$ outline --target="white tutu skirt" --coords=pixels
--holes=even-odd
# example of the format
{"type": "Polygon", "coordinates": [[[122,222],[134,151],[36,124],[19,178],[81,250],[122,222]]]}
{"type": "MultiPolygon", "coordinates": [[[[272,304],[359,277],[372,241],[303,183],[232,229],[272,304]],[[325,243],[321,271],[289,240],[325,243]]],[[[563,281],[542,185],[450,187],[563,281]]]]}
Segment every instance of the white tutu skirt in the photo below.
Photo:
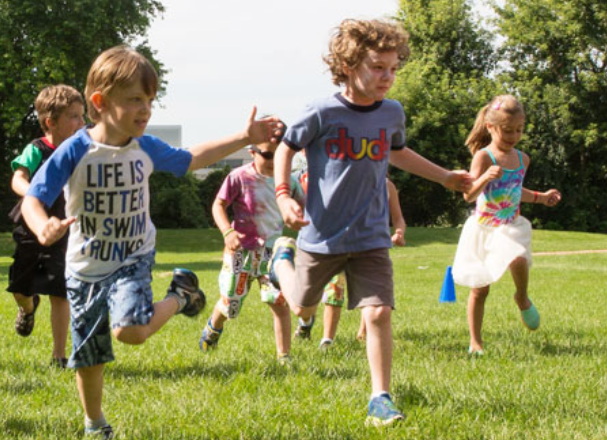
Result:
{"type": "Polygon", "coordinates": [[[478,288],[490,285],[501,278],[514,259],[521,256],[525,258],[530,266],[532,262],[531,249],[531,240],[532,230],[530,222],[525,218],[519,215],[513,223],[494,227],[479,224],[477,218],[473,215],[467,219],[461,234],[453,265],[452,272],[455,283],[472,288],[478,288]]]}

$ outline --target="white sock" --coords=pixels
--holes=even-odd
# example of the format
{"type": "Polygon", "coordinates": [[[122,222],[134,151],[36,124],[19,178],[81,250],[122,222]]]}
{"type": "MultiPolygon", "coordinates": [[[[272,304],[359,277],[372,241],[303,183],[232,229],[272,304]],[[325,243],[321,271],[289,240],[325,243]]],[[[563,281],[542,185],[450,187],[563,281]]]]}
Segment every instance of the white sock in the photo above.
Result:
{"type": "Polygon", "coordinates": [[[329,342],[327,343],[331,344],[333,343],[333,339],[329,338],[325,338],[323,337],[320,342],[320,346],[321,345],[326,342],[329,342]]]}
{"type": "Polygon", "coordinates": [[[313,316],[312,316],[307,320],[309,321],[306,321],[302,318],[299,319],[300,324],[302,324],[304,326],[310,326],[312,324],[313,320],[313,316]]]}
{"type": "Polygon", "coordinates": [[[103,427],[107,425],[107,422],[103,414],[102,414],[100,418],[96,420],[89,419],[86,415],[85,418],[85,427],[88,428],[99,428],[103,427]]]}

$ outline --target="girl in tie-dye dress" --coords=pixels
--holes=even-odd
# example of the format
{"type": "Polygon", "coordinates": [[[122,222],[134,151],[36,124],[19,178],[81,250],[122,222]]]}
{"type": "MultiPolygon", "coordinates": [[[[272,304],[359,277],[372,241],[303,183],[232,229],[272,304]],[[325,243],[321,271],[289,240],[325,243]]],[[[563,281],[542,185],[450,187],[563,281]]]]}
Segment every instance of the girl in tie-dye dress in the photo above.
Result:
{"type": "Polygon", "coordinates": [[[471,288],[468,306],[468,320],[470,331],[470,354],[483,354],[483,344],[481,333],[485,302],[491,284],[499,280],[506,270],[510,269],[516,288],[514,299],[521,312],[523,323],[531,330],[536,330],[540,323],[539,313],[529,298],[527,293],[529,269],[531,265],[531,223],[520,215],[520,202],[540,203],[551,207],[560,201],[561,195],[555,188],[543,193],[523,188],[523,181],[530,162],[529,156],[515,148],[522,135],[525,119],[523,107],[513,96],[503,95],[495,98],[479,112],[474,126],[466,142],[473,156],[470,173],[476,179],[470,190],[463,195],[467,202],[476,201],[476,208],[473,214],[466,222],[462,231],[453,266],[454,282],[471,288]]]}

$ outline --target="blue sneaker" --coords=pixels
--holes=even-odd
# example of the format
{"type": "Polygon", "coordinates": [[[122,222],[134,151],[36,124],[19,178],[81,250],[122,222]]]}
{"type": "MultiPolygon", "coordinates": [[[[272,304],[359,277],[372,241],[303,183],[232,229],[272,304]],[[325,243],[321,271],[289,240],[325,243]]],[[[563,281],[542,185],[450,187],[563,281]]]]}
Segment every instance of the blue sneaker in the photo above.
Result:
{"type": "Polygon", "coordinates": [[[203,331],[199,343],[200,349],[204,352],[206,352],[217,347],[218,341],[224,329],[216,329],[212,326],[210,317],[203,331]]]}
{"type": "Polygon", "coordinates": [[[294,334],[295,338],[304,339],[310,339],[311,337],[311,331],[315,322],[315,314],[314,316],[313,314],[311,323],[309,325],[305,325],[302,320],[303,319],[299,318],[297,328],[294,334]]]}
{"type": "Polygon", "coordinates": [[[178,314],[183,314],[189,317],[197,316],[204,308],[206,304],[206,298],[203,292],[199,287],[199,282],[195,273],[189,270],[180,268],[175,268],[173,272],[173,279],[169,287],[165,298],[171,297],[175,297],[179,304],[178,314]]]}
{"type": "Polygon", "coordinates": [[[370,400],[369,404],[367,417],[365,425],[378,427],[390,425],[400,420],[404,419],[404,415],[397,409],[388,394],[383,394],[370,400]]]}
{"type": "Polygon", "coordinates": [[[85,428],[85,437],[93,437],[97,439],[109,440],[114,438],[114,433],[112,427],[108,424],[102,427],[94,428],[85,428]]]}
{"type": "Polygon", "coordinates": [[[275,288],[280,289],[279,281],[274,269],[275,264],[280,260],[289,260],[293,266],[294,264],[294,259],[296,248],[295,240],[289,237],[282,236],[278,238],[274,243],[272,255],[269,272],[269,279],[275,288]]]}

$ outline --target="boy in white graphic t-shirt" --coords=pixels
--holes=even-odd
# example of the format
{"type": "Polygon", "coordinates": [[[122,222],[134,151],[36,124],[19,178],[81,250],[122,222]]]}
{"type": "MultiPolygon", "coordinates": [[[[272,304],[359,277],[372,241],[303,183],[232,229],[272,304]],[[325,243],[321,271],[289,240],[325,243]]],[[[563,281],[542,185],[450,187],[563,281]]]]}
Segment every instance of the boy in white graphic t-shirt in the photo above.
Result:
{"type": "Polygon", "coordinates": [[[89,71],[85,93],[90,118],[97,125],[79,131],[65,142],[37,173],[24,200],[22,212],[28,225],[43,245],[50,245],[70,230],[67,258],[67,288],[72,318],[73,351],[67,366],[76,368],[78,388],[85,414],[85,433],[110,438],[114,435],[101,410],[104,364],[114,359],[111,347],[111,334],[126,344],[142,344],[178,312],[193,317],[204,307],[205,299],[194,272],[176,268],[165,300],[154,303],[151,288],[151,269],[154,262],[155,229],[149,215],[149,177],[154,170],[168,171],[178,175],[210,164],[251,143],[270,141],[281,125],[275,117],[256,121],[254,108],[244,131],[223,139],[204,143],[187,150],[174,148],[154,137],[144,135],[158,87],[158,78],[153,66],[144,56],[125,46],[118,46],[99,54],[89,71]],[[52,204],[63,188],[66,200],[66,220],[47,216],[43,206],[52,204]]]}

